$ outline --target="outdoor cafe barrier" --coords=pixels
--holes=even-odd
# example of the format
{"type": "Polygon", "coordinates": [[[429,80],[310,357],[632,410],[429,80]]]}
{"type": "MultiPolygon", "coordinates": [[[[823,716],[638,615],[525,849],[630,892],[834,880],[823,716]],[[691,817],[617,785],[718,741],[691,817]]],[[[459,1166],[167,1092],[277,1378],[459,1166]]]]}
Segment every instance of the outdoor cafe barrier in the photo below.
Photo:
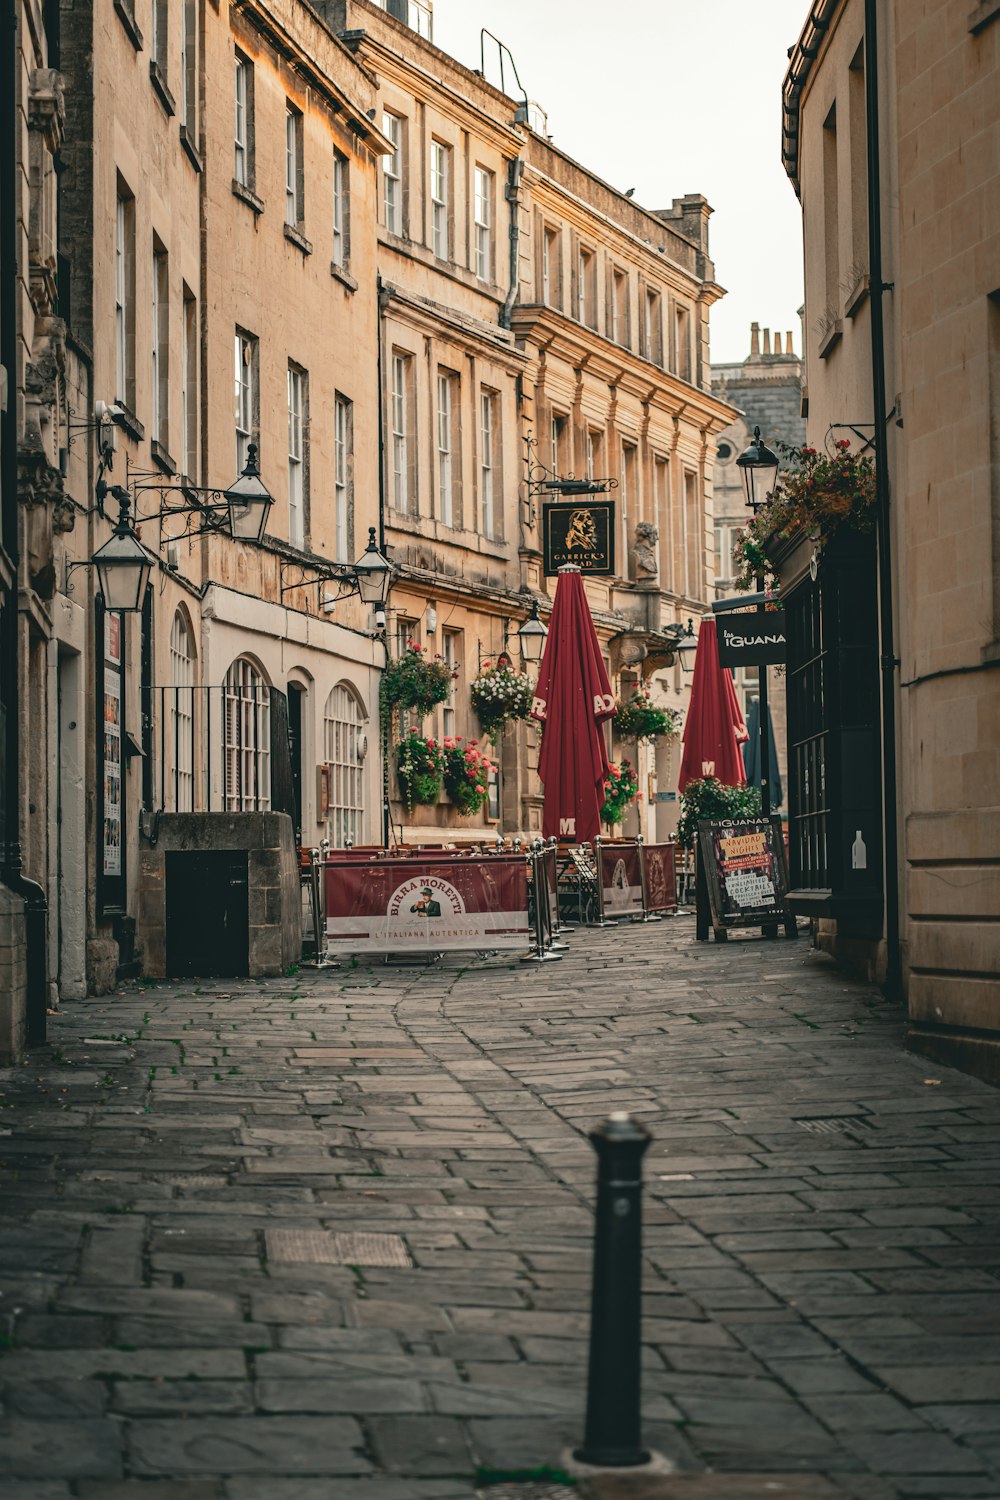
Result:
{"type": "Polygon", "coordinates": [[[647,845],[639,835],[635,840],[607,841],[599,837],[594,841],[598,902],[598,926],[611,925],[620,920],[657,921],[666,913],[673,913],[677,908],[674,865],[675,845],[671,843],[647,845]]]}
{"type": "Polygon", "coordinates": [[[558,958],[562,944],[554,898],[555,851],[538,841],[530,850],[509,852],[498,843],[497,850],[467,852],[438,848],[384,850],[373,848],[312,851],[310,870],[310,901],[313,932],[322,936],[316,947],[316,964],[325,965],[338,953],[410,956],[463,952],[486,954],[520,949],[527,962],[558,958]]]}

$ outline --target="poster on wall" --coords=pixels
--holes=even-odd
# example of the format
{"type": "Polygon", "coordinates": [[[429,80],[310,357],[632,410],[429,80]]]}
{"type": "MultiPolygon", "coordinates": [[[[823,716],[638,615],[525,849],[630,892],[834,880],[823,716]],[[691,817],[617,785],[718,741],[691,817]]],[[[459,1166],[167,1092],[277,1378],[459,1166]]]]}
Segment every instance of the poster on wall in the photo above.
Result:
{"type": "Polygon", "coordinates": [[[352,952],[433,952],[526,949],[530,942],[526,861],[491,857],[482,859],[380,860],[362,864],[329,859],[325,867],[326,885],[327,936],[331,943],[352,952]]]}

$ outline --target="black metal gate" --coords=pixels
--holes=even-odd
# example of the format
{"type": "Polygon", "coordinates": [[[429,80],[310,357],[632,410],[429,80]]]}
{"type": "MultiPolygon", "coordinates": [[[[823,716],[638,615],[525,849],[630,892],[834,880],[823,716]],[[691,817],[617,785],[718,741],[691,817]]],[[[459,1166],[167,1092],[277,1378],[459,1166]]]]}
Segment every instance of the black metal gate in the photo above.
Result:
{"type": "Polygon", "coordinates": [[[249,972],[248,857],[246,851],[166,852],[166,973],[172,977],[247,977],[249,972]]]}

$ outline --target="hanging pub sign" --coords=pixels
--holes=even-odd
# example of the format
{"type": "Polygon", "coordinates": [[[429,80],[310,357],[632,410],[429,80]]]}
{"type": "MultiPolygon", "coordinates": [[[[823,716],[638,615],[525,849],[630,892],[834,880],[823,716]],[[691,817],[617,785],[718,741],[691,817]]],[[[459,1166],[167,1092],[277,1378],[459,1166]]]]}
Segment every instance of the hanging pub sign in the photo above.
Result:
{"type": "Polygon", "coordinates": [[[583,497],[574,501],[546,501],[542,503],[544,574],[548,577],[555,576],[561,567],[573,564],[582,574],[607,575],[615,572],[615,504],[612,500],[583,497]]]}
{"type": "Polygon", "coordinates": [[[730,668],[763,666],[784,664],[786,657],[786,614],[782,609],[760,612],[720,615],[717,619],[717,631],[720,666],[730,668]]]}
{"type": "MultiPolygon", "coordinates": [[[[786,855],[780,818],[698,822],[700,895],[706,896],[716,940],[724,940],[728,929],[734,927],[784,925],[786,936],[794,938],[796,934],[795,916],[787,909],[788,873],[786,855]]],[[[707,939],[706,922],[703,934],[707,939]]]]}

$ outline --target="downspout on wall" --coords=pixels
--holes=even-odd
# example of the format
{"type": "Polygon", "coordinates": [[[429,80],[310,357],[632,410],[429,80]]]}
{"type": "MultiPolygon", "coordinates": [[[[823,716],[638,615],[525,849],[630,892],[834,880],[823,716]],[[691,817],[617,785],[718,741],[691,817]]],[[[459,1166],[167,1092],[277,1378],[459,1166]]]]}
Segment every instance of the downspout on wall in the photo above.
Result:
{"type": "Polygon", "coordinates": [[[892,999],[902,998],[902,976],[900,945],[896,741],[896,657],[894,643],[890,501],[885,365],[884,295],[893,288],[883,280],[882,246],[878,72],[877,0],[865,0],[865,65],[869,259],[872,374],[878,558],[882,736],[882,773],[886,966],[884,992],[892,999]]]}
{"type": "Polygon", "coordinates": [[[509,288],[500,317],[500,325],[505,328],[510,328],[512,311],[518,295],[519,285],[520,224],[520,183],[524,168],[523,158],[517,155],[509,162],[506,195],[509,206],[509,288]]]}

